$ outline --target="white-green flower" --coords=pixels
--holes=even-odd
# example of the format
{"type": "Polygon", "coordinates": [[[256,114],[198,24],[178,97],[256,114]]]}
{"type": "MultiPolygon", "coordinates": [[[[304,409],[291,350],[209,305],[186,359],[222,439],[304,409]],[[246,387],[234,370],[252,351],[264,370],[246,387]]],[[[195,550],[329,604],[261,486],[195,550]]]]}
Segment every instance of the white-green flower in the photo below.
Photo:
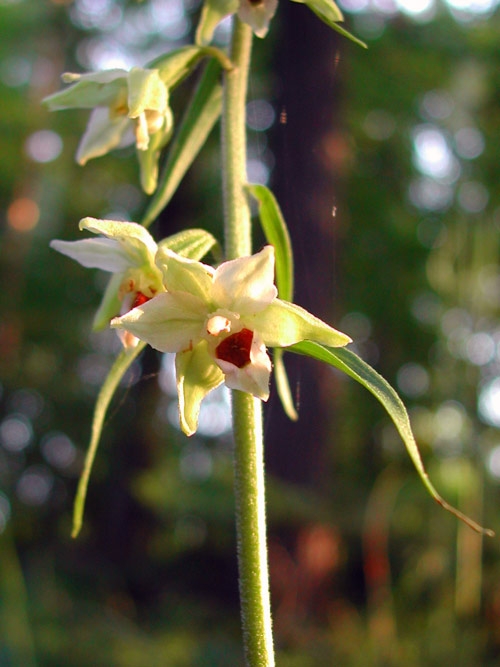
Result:
{"type": "MultiPolygon", "coordinates": [[[[278,0],[204,0],[199,22],[196,33],[197,44],[206,45],[212,41],[214,30],[221,21],[228,16],[236,14],[241,21],[249,25],[256,36],[262,38],[266,36],[269,29],[269,25],[278,7],[278,0]]],[[[347,34],[335,24],[343,20],[343,15],[334,0],[293,0],[297,2],[305,4],[323,21],[335,29],[347,34]]]]}
{"type": "MultiPolygon", "coordinates": [[[[96,219],[88,217],[80,221],[79,228],[101,235],[99,237],[75,241],[52,240],[51,247],[88,268],[97,268],[113,274],[104,294],[103,299],[94,319],[94,329],[101,329],[108,326],[111,318],[143,301],[150,299],[164,288],[162,282],[162,274],[155,262],[158,246],[146,229],[138,223],[96,219]]],[[[132,338],[123,339],[125,345],[133,343],[132,338]]]]}
{"type": "Polygon", "coordinates": [[[84,108],[93,109],[85,132],[78,147],[76,158],[78,163],[83,165],[90,159],[101,156],[116,148],[134,144],[140,153],[150,152],[156,160],[140,160],[142,185],[146,192],[151,193],[156,188],[157,174],[157,154],[170,136],[173,126],[173,118],[169,103],[169,93],[157,69],[144,69],[136,67],[128,71],[117,69],[85,74],[66,73],[62,75],[63,82],[72,84],[67,88],[44,99],[50,110],[61,110],[75,108],[84,108]]]}
{"type": "Polygon", "coordinates": [[[166,290],[147,302],[112,320],[111,326],[131,333],[160,351],[176,353],[176,368],[181,427],[189,435],[196,432],[200,405],[207,393],[225,381],[227,386],[250,393],[265,401],[269,395],[269,381],[272,365],[265,347],[286,347],[303,340],[312,340],[334,347],[346,345],[351,340],[348,336],[332,328],[300,307],[277,298],[277,291],[274,285],[274,248],[267,245],[262,251],[254,255],[225,262],[215,269],[200,262],[184,258],[163,247],[157,252],[157,264],[163,272],[163,283],[166,290]]]}

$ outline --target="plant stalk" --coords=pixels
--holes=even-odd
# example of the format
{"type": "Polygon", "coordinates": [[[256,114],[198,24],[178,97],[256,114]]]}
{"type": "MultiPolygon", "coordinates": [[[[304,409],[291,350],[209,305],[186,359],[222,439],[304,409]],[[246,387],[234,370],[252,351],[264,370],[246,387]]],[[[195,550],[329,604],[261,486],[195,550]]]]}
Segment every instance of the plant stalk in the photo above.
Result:
{"type": "MultiPolygon", "coordinates": [[[[267,556],[262,418],[261,401],[244,392],[233,391],[234,468],[235,472],[235,502],[241,615],[246,663],[250,667],[274,667],[274,659],[267,556]]],[[[224,73],[222,124],[222,138],[225,238],[226,260],[252,254],[251,218],[249,206],[244,190],[247,181],[246,168],[246,136],[245,113],[248,76],[251,56],[252,34],[250,27],[235,18],[230,56],[235,68],[224,73]]]]}

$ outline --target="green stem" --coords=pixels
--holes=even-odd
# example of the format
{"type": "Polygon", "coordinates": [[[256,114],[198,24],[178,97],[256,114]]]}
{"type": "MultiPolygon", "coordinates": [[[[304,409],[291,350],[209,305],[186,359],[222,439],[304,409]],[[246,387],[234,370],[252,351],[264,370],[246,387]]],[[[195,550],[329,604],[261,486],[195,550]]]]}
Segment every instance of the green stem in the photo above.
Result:
{"type": "MultiPolygon", "coordinates": [[[[234,453],[236,518],[241,613],[246,662],[249,667],[273,667],[274,657],[269,592],[266,534],[262,415],[261,401],[248,394],[233,390],[233,424],[235,444],[234,453]]],[[[222,125],[222,144],[224,191],[225,239],[226,258],[231,259],[251,254],[252,247],[250,210],[244,189],[246,182],[246,144],[245,109],[252,40],[251,28],[235,18],[230,56],[235,68],[224,74],[224,83],[222,125]]]]}
{"type": "Polygon", "coordinates": [[[250,27],[235,18],[232,46],[230,56],[234,66],[233,70],[225,73],[224,82],[222,124],[222,150],[224,199],[225,245],[226,260],[251,254],[252,250],[250,210],[244,188],[247,182],[246,165],[246,135],[245,112],[248,76],[251,55],[252,35],[250,27]]]}

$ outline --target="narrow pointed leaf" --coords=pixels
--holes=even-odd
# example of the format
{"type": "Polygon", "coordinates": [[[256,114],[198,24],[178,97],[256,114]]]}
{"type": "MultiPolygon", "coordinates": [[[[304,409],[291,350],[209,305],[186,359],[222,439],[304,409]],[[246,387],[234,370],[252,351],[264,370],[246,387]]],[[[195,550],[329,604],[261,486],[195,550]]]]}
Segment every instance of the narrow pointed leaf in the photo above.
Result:
{"type": "Polygon", "coordinates": [[[277,392],[286,415],[293,421],[297,421],[299,417],[295,407],[286,370],[283,358],[284,349],[275,347],[273,355],[274,376],[277,392]]]}
{"type": "Polygon", "coordinates": [[[278,203],[273,194],[266,186],[258,184],[248,184],[245,189],[258,201],[261,225],[267,240],[275,249],[276,283],[279,297],[286,301],[293,301],[293,256],[290,238],[287,226],[278,203]]]}
{"type": "Polygon", "coordinates": [[[338,22],[343,20],[343,16],[341,11],[333,0],[293,0],[293,1],[307,5],[323,22],[336,31],[364,48],[367,48],[367,45],[356,37],[340,26],[338,22]]]}
{"type": "Polygon", "coordinates": [[[391,418],[403,441],[410,457],[425,487],[436,502],[477,532],[490,536],[494,535],[493,531],[484,528],[446,502],[440,495],[432,484],[424,467],[418,447],[413,434],[408,414],[404,405],[399,396],[389,383],[370,366],[350,350],[343,348],[330,349],[316,343],[305,341],[292,346],[287,350],[306,355],[327,363],[347,374],[361,384],[377,398],[391,418]]]}
{"type": "Polygon", "coordinates": [[[169,202],[187,171],[196,157],[221,113],[222,97],[222,90],[219,82],[220,66],[216,61],[212,61],[207,64],[204,74],[184,115],[177,133],[172,143],[166,163],[157,189],[142,219],[142,224],[147,227],[153,221],[169,202]]]}
{"type": "MultiPolygon", "coordinates": [[[[259,184],[248,184],[245,189],[258,201],[260,222],[267,240],[275,249],[275,260],[276,282],[279,297],[286,301],[293,301],[294,279],[293,255],[291,242],[287,226],[278,203],[272,192],[266,186],[259,184]]],[[[296,421],[298,417],[291,392],[283,358],[283,349],[276,348],[273,355],[274,373],[277,392],[285,412],[291,420],[296,421]]]]}
{"type": "Polygon", "coordinates": [[[121,301],[119,297],[119,289],[124,275],[120,273],[114,273],[111,277],[105,290],[99,307],[94,317],[93,323],[92,327],[94,331],[101,331],[109,327],[110,320],[119,314],[121,306],[121,301]]]}
{"type": "Polygon", "coordinates": [[[142,341],[134,348],[129,348],[124,350],[118,355],[101,388],[95,405],[91,431],[91,437],[85,459],[84,466],[79,482],[73,510],[73,518],[72,537],[77,537],[81,528],[89,479],[100,439],[107,411],[118,385],[133,362],[146,345],[142,341]]]}

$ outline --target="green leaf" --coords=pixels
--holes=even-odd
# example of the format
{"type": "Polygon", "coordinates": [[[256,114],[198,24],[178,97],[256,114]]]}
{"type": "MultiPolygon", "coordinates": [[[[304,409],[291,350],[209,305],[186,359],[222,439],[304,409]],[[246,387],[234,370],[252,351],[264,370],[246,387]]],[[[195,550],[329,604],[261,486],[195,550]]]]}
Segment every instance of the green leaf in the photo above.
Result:
{"type": "Polygon", "coordinates": [[[202,78],[186,111],[179,127],[177,134],[172,142],[166,164],[160,179],[160,183],[142,219],[142,224],[147,227],[167,205],[185,174],[195,159],[221,113],[222,97],[222,89],[219,83],[220,65],[214,60],[208,63],[202,78]]]}
{"type": "Polygon", "coordinates": [[[286,301],[293,301],[293,272],[294,274],[292,248],[288,229],[278,203],[273,194],[266,186],[257,184],[248,184],[245,189],[259,202],[259,214],[261,225],[267,240],[275,249],[276,273],[276,284],[280,298],[286,301]]]}
{"type": "Polygon", "coordinates": [[[72,538],[78,537],[82,524],[85,502],[89,480],[101,435],[107,410],[117,388],[126,372],[145,346],[144,342],[139,342],[135,348],[124,349],[117,357],[101,388],[95,405],[91,431],[91,437],[85,459],[84,466],[79,482],[73,510],[73,517],[72,538]]]}
{"type": "Polygon", "coordinates": [[[424,467],[418,447],[413,434],[408,414],[404,405],[399,396],[389,383],[370,366],[350,350],[343,348],[330,349],[316,343],[305,341],[292,346],[287,350],[309,356],[334,366],[354,379],[361,384],[377,398],[390,416],[404,443],[411,459],[425,487],[436,502],[477,532],[490,536],[494,535],[493,531],[484,528],[446,502],[439,494],[431,482],[424,467]]]}
{"type": "Polygon", "coordinates": [[[201,260],[210,250],[217,260],[222,259],[222,251],[220,245],[213,235],[203,229],[193,228],[183,230],[160,241],[158,245],[158,249],[167,248],[184,257],[195,260],[201,260]]]}
{"type": "MultiPolygon", "coordinates": [[[[248,184],[245,189],[258,201],[260,222],[267,240],[275,249],[276,273],[276,284],[280,298],[287,301],[293,301],[293,288],[294,275],[292,246],[287,226],[278,203],[272,192],[266,186],[258,184],[248,184]]],[[[273,356],[274,374],[277,392],[285,412],[290,419],[295,421],[299,418],[295,408],[283,359],[283,349],[275,348],[273,356]]]]}
{"type": "Polygon", "coordinates": [[[295,408],[293,399],[285,366],[283,359],[284,349],[275,347],[273,355],[274,376],[276,384],[276,389],[286,415],[293,421],[298,421],[298,414],[295,408]]]}
{"type": "Polygon", "coordinates": [[[356,37],[340,26],[339,26],[338,22],[343,20],[343,16],[341,11],[333,0],[293,0],[293,1],[305,4],[327,25],[345,37],[364,48],[367,48],[367,45],[356,37]]]}

